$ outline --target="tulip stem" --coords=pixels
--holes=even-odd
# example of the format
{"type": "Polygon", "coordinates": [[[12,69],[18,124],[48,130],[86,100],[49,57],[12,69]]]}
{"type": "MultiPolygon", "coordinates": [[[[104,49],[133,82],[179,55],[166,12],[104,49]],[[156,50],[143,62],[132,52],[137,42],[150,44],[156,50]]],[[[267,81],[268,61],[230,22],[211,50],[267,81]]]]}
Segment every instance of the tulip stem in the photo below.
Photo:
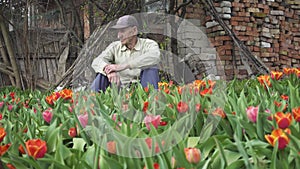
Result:
{"type": "Polygon", "coordinates": [[[100,146],[96,144],[94,144],[96,147],[95,154],[94,159],[95,157],[94,162],[94,164],[93,169],[98,169],[99,164],[98,166],[99,160],[99,156],[100,146]]]}

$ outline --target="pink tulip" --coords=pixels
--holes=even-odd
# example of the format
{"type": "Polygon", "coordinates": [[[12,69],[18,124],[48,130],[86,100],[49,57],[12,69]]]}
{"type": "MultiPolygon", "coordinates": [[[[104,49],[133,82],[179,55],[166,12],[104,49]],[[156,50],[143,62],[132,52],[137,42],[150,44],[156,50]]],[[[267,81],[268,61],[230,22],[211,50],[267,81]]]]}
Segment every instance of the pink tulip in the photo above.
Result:
{"type": "Polygon", "coordinates": [[[86,113],[81,115],[80,116],[79,114],[78,119],[83,128],[85,128],[88,122],[88,114],[86,113]]]}
{"type": "Polygon", "coordinates": [[[161,116],[159,115],[153,116],[155,115],[148,115],[144,118],[144,122],[148,130],[150,130],[150,124],[152,124],[156,129],[159,125],[161,120],[161,116]]]}
{"type": "Polygon", "coordinates": [[[50,108],[46,110],[41,114],[43,115],[43,119],[48,123],[50,123],[52,119],[53,115],[51,111],[53,110],[50,108]]]}
{"type": "Polygon", "coordinates": [[[247,116],[250,121],[254,123],[256,123],[257,119],[257,117],[259,110],[259,106],[253,107],[255,106],[251,106],[246,109],[247,116]]]}
{"type": "Polygon", "coordinates": [[[4,102],[2,100],[0,103],[0,108],[2,108],[4,104],[4,102]]]}
{"type": "Polygon", "coordinates": [[[11,111],[13,109],[13,105],[8,105],[8,110],[11,111]]]}

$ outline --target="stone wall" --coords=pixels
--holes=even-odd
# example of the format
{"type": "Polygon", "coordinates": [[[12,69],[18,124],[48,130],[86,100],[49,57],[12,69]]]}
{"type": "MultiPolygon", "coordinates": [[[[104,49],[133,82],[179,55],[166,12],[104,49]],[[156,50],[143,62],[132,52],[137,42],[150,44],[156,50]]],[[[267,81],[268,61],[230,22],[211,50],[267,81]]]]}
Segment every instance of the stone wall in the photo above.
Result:
{"type": "MultiPolygon", "coordinates": [[[[262,61],[268,66],[270,70],[280,70],[284,67],[300,67],[300,0],[243,0],[223,1],[217,0],[214,4],[217,10],[220,15],[243,43],[248,47],[253,54],[261,58],[262,61]]],[[[207,34],[212,44],[216,49],[218,54],[224,65],[225,74],[227,79],[231,79],[235,76],[239,78],[244,78],[248,76],[247,71],[240,57],[238,49],[234,45],[231,39],[214,19],[208,11],[206,11],[207,18],[205,22],[207,34]]]]}

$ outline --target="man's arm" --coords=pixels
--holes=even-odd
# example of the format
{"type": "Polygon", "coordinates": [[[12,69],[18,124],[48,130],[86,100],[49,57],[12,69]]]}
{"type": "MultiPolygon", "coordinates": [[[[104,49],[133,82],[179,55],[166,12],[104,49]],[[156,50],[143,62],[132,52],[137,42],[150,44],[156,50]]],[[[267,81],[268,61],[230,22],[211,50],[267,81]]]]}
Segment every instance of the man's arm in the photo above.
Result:
{"type": "Polygon", "coordinates": [[[114,62],[114,47],[115,43],[111,43],[102,53],[93,60],[92,65],[91,65],[93,69],[94,69],[96,73],[101,73],[105,75],[106,75],[106,71],[105,73],[104,69],[107,65],[115,63],[114,62]]]}

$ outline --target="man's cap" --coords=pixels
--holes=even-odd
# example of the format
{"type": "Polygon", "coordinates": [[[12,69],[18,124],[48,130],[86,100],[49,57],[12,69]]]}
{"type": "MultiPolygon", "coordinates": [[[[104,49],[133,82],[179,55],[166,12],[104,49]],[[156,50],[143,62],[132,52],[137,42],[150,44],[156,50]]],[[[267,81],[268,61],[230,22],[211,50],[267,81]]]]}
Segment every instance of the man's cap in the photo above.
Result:
{"type": "Polygon", "coordinates": [[[110,28],[116,29],[120,29],[129,27],[133,26],[137,26],[138,28],[138,23],[135,17],[130,15],[125,15],[121,17],[120,17],[117,22],[116,25],[115,25],[110,28]]]}

